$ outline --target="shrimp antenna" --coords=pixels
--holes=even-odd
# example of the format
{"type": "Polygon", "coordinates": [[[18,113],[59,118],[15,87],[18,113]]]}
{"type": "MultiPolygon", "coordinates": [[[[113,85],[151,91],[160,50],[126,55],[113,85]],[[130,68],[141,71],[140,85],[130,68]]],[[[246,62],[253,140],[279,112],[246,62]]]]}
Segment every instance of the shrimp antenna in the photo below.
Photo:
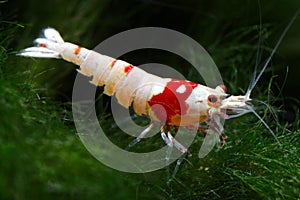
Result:
{"type": "Polygon", "coordinates": [[[278,139],[275,134],[263,119],[255,112],[253,108],[249,106],[248,108],[250,112],[251,110],[252,114],[253,112],[254,114],[262,123],[269,131],[273,136],[279,145],[283,145],[282,144],[278,139]]]}
{"type": "Polygon", "coordinates": [[[250,83],[246,93],[246,99],[250,98],[250,93],[251,93],[250,88],[252,84],[253,86],[256,77],[257,69],[258,65],[260,61],[261,48],[262,38],[262,18],[261,9],[260,0],[256,1],[258,2],[259,16],[259,31],[258,48],[256,54],[256,59],[255,66],[253,72],[253,76],[250,83]],[[249,94],[248,96],[247,96],[248,92],[249,94]]]}
{"type": "MultiPolygon", "coordinates": [[[[272,58],[279,46],[286,34],[295,20],[299,14],[300,13],[300,9],[298,9],[289,23],[284,30],[276,44],[270,55],[264,65],[262,69],[254,81],[252,81],[245,95],[245,99],[249,99],[252,91],[255,86],[263,73],[267,67],[272,58]]],[[[255,69],[254,73],[256,73],[256,66],[255,69]]]]}

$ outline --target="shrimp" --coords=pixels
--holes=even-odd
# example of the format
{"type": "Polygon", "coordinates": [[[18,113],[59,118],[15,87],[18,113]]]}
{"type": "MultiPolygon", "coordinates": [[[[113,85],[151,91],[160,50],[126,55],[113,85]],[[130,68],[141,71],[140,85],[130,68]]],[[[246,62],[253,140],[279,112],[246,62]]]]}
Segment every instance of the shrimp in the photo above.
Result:
{"type": "MultiPolygon", "coordinates": [[[[80,66],[78,72],[88,77],[92,77],[91,83],[97,86],[104,86],[104,93],[109,96],[115,95],[119,104],[126,108],[133,104],[134,112],[138,115],[148,115],[152,121],[147,129],[146,129],[129,145],[131,146],[140,141],[152,128],[154,123],[157,122],[161,124],[161,136],[168,146],[173,145],[184,154],[188,154],[187,149],[172,137],[169,127],[190,126],[213,119],[213,116],[219,116],[223,118],[227,118],[227,116],[222,110],[233,101],[240,105],[241,100],[234,98],[227,99],[226,88],[224,85],[220,85],[213,89],[190,81],[167,78],[162,78],[158,76],[150,74],[141,69],[121,60],[118,60],[68,42],[64,42],[58,31],[52,28],[46,28],[43,32],[44,38],[38,38],[34,41],[37,45],[33,47],[26,48],[18,55],[28,57],[53,58],[61,58],[80,66]],[[167,134],[164,131],[166,126],[167,134]]],[[[210,129],[221,135],[221,129],[223,129],[219,123],[211,123],[210,129]]]]}
{"type": "Polygon", "coordinates": [[[245,95],[240,95],[236,96],[227,94],[225,85],[219,85],[215,88],[211,88],[197,83],[186,80],[181,80],[170,78],[163,78],[149,73],[124,61],[116,59],[65,41],[63,40],[58,31],[52,28],[46,28],[43,32],[44,37],[35,39],[36,47],[25,48],[18,56],[45,58],[52,58],[63,59],[79,66],[78,72],[88,77],[92,77],[91,83],[97,86],[104,86],[104,93],[109,96],[115,95],[119,104],[128,109],[132,104],[134,111],[137,115],[147,115],[151,120],[150,125],[133,141],[128,145],[130,147],[142,140],[149,131],[154,127],[154,123],[159,123],[161,137],[168,146],[177,148],[185,156],[191,155],[185,147],[173,137],[170,131],[170,127],[190,127],[197,125],[203,122],[209,122],[204,141],[199,153],[199,158],[204,157],[218,142],[220,147],[224,145],[227,138],[223,131],[221,120],[235,118],[250,112],[254,113],[280,144],[274,133],[258,114],[254,110],[250,103],[251,101],[250,94],[268,65],[271,59],[289,28],[299,13],[299,10],[285,29],[271,53],[267,61],[258,75],[254,71],[254,77],[245,95]]]}

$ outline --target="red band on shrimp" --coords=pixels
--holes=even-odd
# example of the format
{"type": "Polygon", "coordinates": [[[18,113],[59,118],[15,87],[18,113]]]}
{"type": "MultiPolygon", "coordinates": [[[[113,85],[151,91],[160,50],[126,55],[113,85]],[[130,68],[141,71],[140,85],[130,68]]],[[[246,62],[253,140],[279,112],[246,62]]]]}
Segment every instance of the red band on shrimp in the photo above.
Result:
{"type": "Polygon", "coordinates": [[[114,60],[114,62],[113,60],[110,67],[113,68],[115,64],[117,61],[118,60],[114,60]]]}
{"type": "Polygon", "coordinates": [[[42,43],[37,46],[42,47],[46,48],[48,46],[46,44],[42,43]]]}
{"type": "Polygon", "coordinates": [[[74,54],[77,55],[80,53],[81,47],[80,46],[76,46],[78,47],[74,50],[74,54]]]}
{"type": "Polygon", "coordinates": [[[179,120],[180,122],[180,116],[186,114],[189,108],[188,104],[185,102],[186,100],[191,94],[194,88],[198,86],[198,84],[196,83],[183,80],[180,80],[172,79],[165,87],[163,92],[152,97],[148,102],[149,105],[154,107],[152,109],[152,110],[158,119],[162,121],[166,120],[166,124],[171,124],[175,120],[179,120]],[[158,104],[164,107],[164,110],[161,109],[160,106],[154,106],[152,105],[158,104]]]}
{"type": "Polygon", "coordinates": [[[127,65],[124,69],[124,73],[127,75],[134,67],[135,66],[130,65],[128,67],[127,65]]]}

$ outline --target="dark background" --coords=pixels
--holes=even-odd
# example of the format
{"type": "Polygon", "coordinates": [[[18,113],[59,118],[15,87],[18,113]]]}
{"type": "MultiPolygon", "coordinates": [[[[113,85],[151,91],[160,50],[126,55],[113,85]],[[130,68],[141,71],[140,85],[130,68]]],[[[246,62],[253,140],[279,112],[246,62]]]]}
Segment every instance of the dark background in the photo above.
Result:
{"type": "MultiPolygon", "coordinates": [[[[233,0],[227,1],[134,0],[129,1],[113,0],[75,0],[71,1],[51,0],[11,0],[0,2],[0,34],[1,38],[0,61],[0,199],[174,199],[299,199],[300,154],[299,119],[297,113],[299,106],[299,84],[300,18],[298,17],[282,42],[270,65],[253,91],[252,97],[279,109],[279,122],[270,117],[270,111],[259,110],[259,114],[264,118],[283,145],[278,145],[272,136],[253,115],[249,114],[233,120],[227,120],[224,129],[228,139],[223,149],[217,152],[213,151],[203,159],[198,159],[197,154],[203,139],[200,134],[190,148],[193,156],[183,163],[174,181],[167,184],[167,168],[144,174],[131,174],[119,172],[104,165],[89,154],[76,134],[73,122],[70,103],[75,74],[74,65],[61,60],[20,58],[14,55],[18,51],[31,45],[42,29],[49,26],[58,29],[65,40],[91,49],[110,36],[132,28],[151,26],[165,27],[179,31],[193,38],[205,48],[212,56],[221,73],[230,94],[243,94],[249,85],[256,60],[257,45],[260,32],[262,40],[260,68],[268,57],[283,31],[300,5],[298,0],[290,0],[260,1],[262,20],[261,32],[259,26],[259,4],[254,0],[238,1],[233,0]]],[[[135,65],[153,62],[166,64],[174,68],[193,81],[201,82],[201,77],[194,73],[189,63],[169,53],[150,49],[131,52],[121,58],[135,65]]],[[[164,144],[158,135],[135,146],[137,150],[146,151],[152,148],[164,144]]],[[[108,134],[117,143],[126,146],[132,139],[112,127],[108,134]]],[[[101,122],[110,127],[113,122],[104,116],[101,122]]],[[[97,109],[100,116],[104,109],[97,109]]],[[[173,171],[174,163],[169,169],[173,171]]]]}

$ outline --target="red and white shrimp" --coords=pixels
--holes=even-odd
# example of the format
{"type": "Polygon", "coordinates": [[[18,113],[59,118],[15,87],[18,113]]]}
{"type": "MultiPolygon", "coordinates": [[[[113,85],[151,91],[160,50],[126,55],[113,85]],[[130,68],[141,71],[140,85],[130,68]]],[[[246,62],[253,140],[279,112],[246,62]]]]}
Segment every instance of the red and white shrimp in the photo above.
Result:
{"type": "MultiPolygon", "coordinates": [[[[141,69],[121,60],[118,60],[68,42],[64,42],[59,33],[54,28],[48,28],[44,30],[44,38],[39,38],[35,40],[37,46],[24,49],[20,56],[50,58],[61,58],[80,66],[79,72],[84,75],[89,77],[93,76],[91,83],[97,86],[104,86],[104,93],[109,96],[115,95],[119,104],[127,108],[133,104],[133,108],[136,114],[141,115],[148,115],[152,121],[149,127],[142,132],[130,146],[140,141],[153,126],[154,121],[162,124],[161,129],[161,136],[168,145],[173,145],[187,155],[187,149],[174,139],[170,133],[169,128],[167,128],[168,132],[166,136],[164,127],[177,126],[192,126],[213,119],[213,115],[227,119],[227,115],[220,110],[230,107],[234,110],[234,107],[243,107],[247,106],[240,97],[235,97],[227,98],[226,88],[223,84],[214,89],[192,82],[185,80],[180,80],[168,78],[162,78],[158,76],[150,74],[141,69]]],[[[217,133],[221,136],[223,128],[220,123],[211,123],[210,129],[217,133]]],[[[222,136],[223,140],[227,137],[222,136]]],[[[226,142],[222,140],[221,144],[226,142]]]]}
{"type": "MultiPolygon", "coordinates": [[[[194,126],[206,121],[210,122],[204,142],[203,149],[201,157],[205,156],[209,151],[218,141],[221,147],[225,144],[226,137],[223,133],[223,127],[221,123],[221,119],[227,119],[240,116],[249,112],[253,112],[264,124],[270,131],[275,136],[271,130],[247,102],[251,101],[250,94],[269,62],[286,32],[284,32],[272,52],[268,60],[258,76],[254,77],[253,81],[245,95],[235,96],[228,96],[225,85],[220,85],[215,88],[211,88],[192,82],[185,80],[180,80],[169,78],[163,78],[148,73],[143,70],[124,61],[115,59],[87,49],[71,43],[65,42],[57,31],[52,28],[48,28],[43,31],[45,37],[34,40],[37,46],[24,49],[19,55],[27,57],[56,58],[61,58],[67,61],[74,63],[80,67],[77,71],[84,75],[92,78],[91,83],[97,86],[104,86],[104,93],[110,96],[115,95],[119,104],[127,108],[133,104],[133,108],[136,114],[141,115],[146,115],[150,117],[152,123],[128,146],[131,146],[138,142],[153,128],[153,124],[157,122],[161,124],[161,135],[166,144],[171,147],[175,146],[179,150],[185,155],[189,155],[188,150],[173,137],[170,132],[170,127],[177,127],[181,126],[186,127],[194,126]]],[[[287,30],[291,24],[291,22],[286,29],[287,30]]]]}

